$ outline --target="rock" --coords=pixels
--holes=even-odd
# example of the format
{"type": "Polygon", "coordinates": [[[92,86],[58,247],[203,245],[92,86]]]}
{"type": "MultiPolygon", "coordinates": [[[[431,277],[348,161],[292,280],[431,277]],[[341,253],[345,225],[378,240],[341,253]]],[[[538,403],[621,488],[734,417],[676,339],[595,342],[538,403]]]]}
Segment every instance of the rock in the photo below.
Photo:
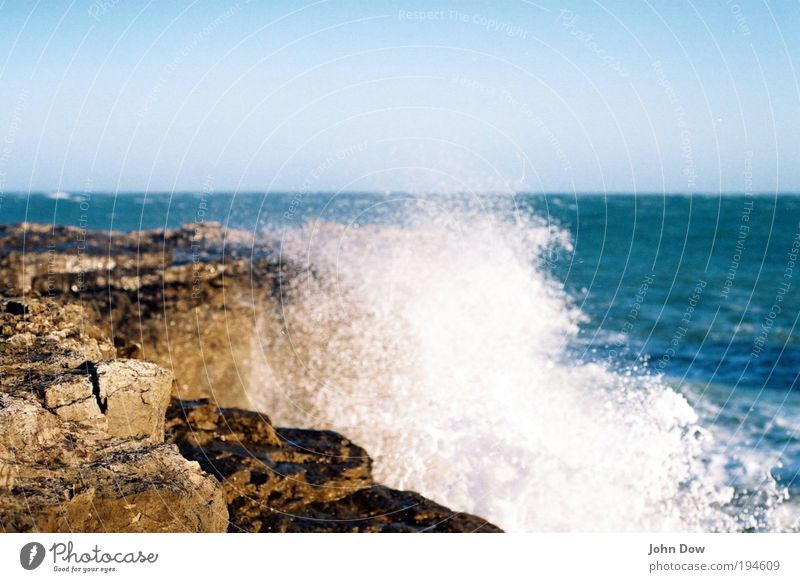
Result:
{"type": "Polygon", "coordinates": [[[134,288],[130,281],[102,280],[84,289],[82,296],[94,296],[99,320],[116,321],[113,330],[115,346],[124,354],[156,363],[171,370],[176,378],[174,394],[182,399],[211,398],[223,405],[245,407],[249,406],[243,381],[250,375],[254,324],[254,300],[265,303],[258,311],[272,310],[268,298],[253,299],[249,291],[249,267],[243,263],[234,261],[227,264],[173,265],[157,272],[143,272],[134,288]]]}
{"type": "Polygon", "coordinates": [[[164,414],[172,391],[173,381],[171,373],[153,363],[127,359],[102,359],[113,355],[114,349],[95,327],[84,323],[85,317],[75,305],[63,306],[53,301],[28,300],[24,305],[18,301],[6,301],[0,319],[0,341],[3,347],[0,363],[3,372],[0,390],[11,393],[23,391],[38,399],[43,407],[55,413],[64,420],[102,425],[110,436],[143,438],[154,443],[163,441],[164,414]],[[12,307],[8,305],[23,305],[23,309],[12,307]]]}
{"type": "Polygon", "coordinates": [[[172,373],[153,363],[136,360],[116,360],[97,363],[90,372],[97,384],[96,392],[99,409],[107,418],[109,434],[120,437],[140,437],[152,442],[163,442],[165,412],[169,402],[173,383],[172,373]]]}
{"type": "Polygon", "coordinates": [[[8,531],[224,531],[227,527],[227,511],[224,498],[216,481],[203,473],[198,466],[182,457],[174,446],[165,444],[147,444],[138,439],[116,439],[99,430],[88,431],[49,412],[31,400],[0,393],[0,529],[8,531]],[[131,523],[131,507],[138,507],[146,517],[131,523]]]}
{"type": "Polygon", "coordinates": [[[45,384],[44,391],[44,406],[65,420],[80,422],[96,421],[107,427],[107,420],[102,412],[89,371],[87,362],[85,374],[76,373],[57,376],[52,383],[45,384]]]}
{"type": "Polygon", "coordinates": [[[42,379],[49,379],[78,367],[88,361],[97,361],[114,357],[115,351],[112,344],[87,317],[86,312],[79,304],[65,304],[51,300],[37,299],[17,299],[3,300],[0,306],[0,367],[4,373],[0,377],[0,391],[10,392],[20,385],[38,385],[42,379]]]}
{"type": "Polygon", "coordinates": [[[0,530],[8,532],[214,532],[225,531],[227,524],[227,508],[218,484],[206,475],[194,464],[181,457],[174,446],[161,444],[144,448],[103,452],[77,448],[75,461],[89,453],[80,463],[61,466],[52,463],[42,466],[21,464],[0,460],[0,475],[11,474],[13,479],[4,483],[0,476],[0,530]]]}
{"type": "Polygon", "coordinates": [[[57,417],[40,406],[28,400],[0,393],[0,464],[4,458],[7,462],[30,462],[35,463],[47,458],[49,450],[63,442],[62,424],[57,417]]]}
{"type": "Polygon", "coordinates": [[[172,387],[172,374],[154,364],[135,360],[103,360],[114,348],[86,320],[80,306],[30,298],[23,300],[0,300],[0,501],[0,531],[226,531],[228,523],[226,502],[220,484],[194,463],[181,456],[176,446],[164,443],[164,415],[172,387]]]}
{"type": "Polygon", "coordinates": [[[256,314],[277,313],[279,290],[286,287],[290,269],[275,257],[273,241],[255,242],[253,233],[226,229],[214,222],[187,226],[175,230],[129,233],[88,231],[64,226],[13,225],[0,227],[0,287],[6,296],[34,292],[43,296],[91,306],[86,324],[97,328],[110,337],[120,356],[148,360],[172,371],[175,378],[174,394],[182,399],[209,398],[224,406],[250,407],[242,379],[251,374],[256,314]]]}
{"type": "Polygon", "coordinates": [[[258,413],[232,409],[220,409],[201,402],[177,402],[167,411],[169,439],[177,444],[185,457],[196,460],[205,471],[214,475],[222,482],[231,515],[230,531],[261,531],[262,522],[275,512],[290,512],[299,510],[315,500],[333,501],[372,484],[371,461],[365,451],[340,435],[324,431],[294,431],[292,441],[277,433],[266,416],[258,413]]]}
{"type": "Polygon", "coordinates": [[[364,450],[336,432],[299,429],[275,429],[266,415],[242,410],[218,408],[203,401],[183,402],[175,401],[167,411],[167,439],[177,444],[185,457],[196,460],[205,471],[214,475],[222,482],[230,514],[230,532],[386,531],[497,532],[498,528],[477,517],[452,511],[413,492],[397,491],[374,483],[372,477],[372,461],[364,450]]]}
{"type": "Polygon", "coordinates": [[[49,295],[64,291],[58,286],[66,280],[62,275],[70,274],[77,291],[86,274],[122,269],[150,268],[172,260],[169,248],[164,248],[155,231],[148,234],[141,245],[137,239],[139,233],[124,233],[104,231],[92,231],[75,227],[23,223],[16,225],[0,225],[0,286],[7,296],[26,293],[36,288],[49,295]]]}
{"type": "Polygon", "coordinates": [[[455,512],[411,491],[398,491],[378,484],[355,492],[334,502],[313,502],[295,515],[275,513],[267,518],[261,526],[265,531],[284,532],[337,532],[344,533],[367,532],[398,533],[415,532],[458,533],[500,533],[502,530],[483,519],[469,514],[455,512]]]}

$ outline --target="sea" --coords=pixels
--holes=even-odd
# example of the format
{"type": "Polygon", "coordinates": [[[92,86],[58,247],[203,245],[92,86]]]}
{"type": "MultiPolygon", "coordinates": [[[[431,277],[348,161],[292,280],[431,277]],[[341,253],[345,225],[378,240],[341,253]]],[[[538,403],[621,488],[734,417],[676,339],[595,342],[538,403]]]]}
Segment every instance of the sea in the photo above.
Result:
{"type": "Polygon", "coordinates": [[[454,509],[479,514],[510,531],[800,531],[800,339],[800,196],[785,194],[601,194],[237,193],[208,191],[190,193],[4,193],[0,198],[0,223],[32,222],[101,230],[161,229],[214,221],[276,242],[285,258],[313,268],[315,275],[298,284],[284,305],[285,328],[293,349],[282,348],[255,319],[251,331],[255,366],[249,389],[253,406],[267,411],[277,424],[340,430],[374,456],[376,477],[389,486],[416,490],[454,509]]]}

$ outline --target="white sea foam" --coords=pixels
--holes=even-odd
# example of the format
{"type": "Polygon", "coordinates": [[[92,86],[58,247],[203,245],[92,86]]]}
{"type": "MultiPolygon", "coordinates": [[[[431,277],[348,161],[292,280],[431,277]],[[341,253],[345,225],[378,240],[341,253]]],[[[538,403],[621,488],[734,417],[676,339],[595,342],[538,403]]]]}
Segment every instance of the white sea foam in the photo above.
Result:
{"type": "Polygon", "coordinates": [[[734,491],[707,466],[710,435],[698,426],[696,413],[684,398],[654,378],[616,372],[601,365],[568,360],[566,348],[576,332],[580,314],[543,268],[543,255],[570,244],[562,232],[537,223],[455,212],[411,220],[404,228],[315,225],[283,232],[283,255],[310,268],[308,276],[297,278],[281,311],[283,335],[264,329],[255,348],[256,366],[250,397],[281,425],[333,428],[347,435],[373,455],[377,480],[393,487],[413,489],[453,508],[481,515],[510,531],[598,531],[731,530],[743,527],[724,510],[734,491]]]}
{"type": "Polygon", "coordinates": [[[53,192],[46,195],[47,198],[57,200],[70,200],[74,197],[70,193],[61,191],[56,191],[58,192],[53,192]]]}

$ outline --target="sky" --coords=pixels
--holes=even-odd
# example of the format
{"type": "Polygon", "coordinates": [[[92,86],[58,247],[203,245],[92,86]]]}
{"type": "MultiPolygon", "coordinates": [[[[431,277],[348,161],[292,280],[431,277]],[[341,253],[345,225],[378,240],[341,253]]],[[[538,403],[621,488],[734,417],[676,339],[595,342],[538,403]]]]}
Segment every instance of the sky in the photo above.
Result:
{"type": "Polygon", "coordinates": [[[0,191],[227,191],[584,192],[800,192],[800,3],[795,1],[629,2],[436,1],[156,2],[109,0],[63,2],[0,0],[0,191]]]}

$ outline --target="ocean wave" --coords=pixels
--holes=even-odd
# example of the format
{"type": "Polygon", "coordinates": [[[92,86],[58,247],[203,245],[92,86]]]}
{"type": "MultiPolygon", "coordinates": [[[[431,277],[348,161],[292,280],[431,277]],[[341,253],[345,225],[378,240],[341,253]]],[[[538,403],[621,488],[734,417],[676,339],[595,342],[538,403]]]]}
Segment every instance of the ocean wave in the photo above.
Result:
{"type": "Polygon", "coordinates": [[[70,193],[61,191],[56,191],[58,192],[54,192],[46,194],[46,198],[53,200],[73,200],[74,196],[70,193]]]}
{"type": "MultiPolygon", "coordinates": [[[[376,478],[393,487],[414,489],[451,507],[484,516],[509,531],[722,531],[780,529],[775,511],[784,496],[773,483],[757,496],[742,497],[713,461],[715,441],[687,400],[655,376],[572,359],[568,347],[575,337],[582,314],[548,273],[547,258],[571,245],[565,232],[532,218],[459,210],[411,213],[402,227],[355,227],[318,223],[279,232],[284,256],[308,268],[294,282],[280,311],[279,331],[263,329],[254,348],[254,368],[249,397],[282,425],[337,429],[363,445],[374,458],[376,478]]],[[[265,316],[262,326],[276,325],[265,316]]]]}

